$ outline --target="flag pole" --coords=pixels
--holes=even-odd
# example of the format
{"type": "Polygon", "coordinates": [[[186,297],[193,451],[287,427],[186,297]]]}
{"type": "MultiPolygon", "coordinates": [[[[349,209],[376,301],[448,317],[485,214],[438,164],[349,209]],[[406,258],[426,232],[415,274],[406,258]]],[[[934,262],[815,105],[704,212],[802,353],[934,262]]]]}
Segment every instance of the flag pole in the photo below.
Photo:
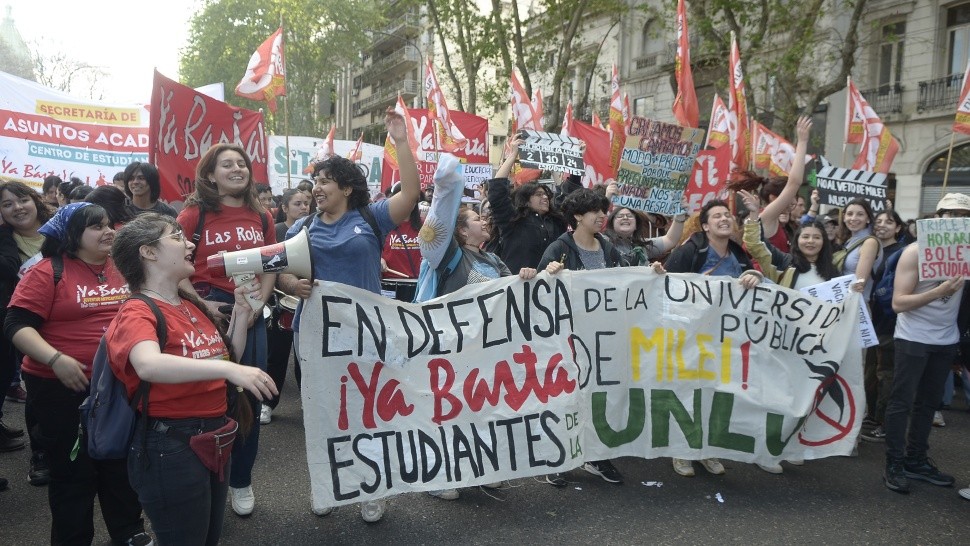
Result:
{"type": "Polygon", "coordinates": [[[951,137],[949,145],[943,181],[942,192],[945,192],[947,185],[952,155],[953,148],[955,139],[955,132],[951,132],[951,137]]]}
{"type": "MultiPolygon", "coordinates": [[[[283,103],[284,115],[284,134],[287,181],[287,189],[292,189],[292,179],[290,165],[290,147],[289,136],[290,132],[289,128],[288,111],[288,99],[286,91],[287,79],[284,75],[283,86],[284,85],[283,103]]],[[[280,15],[280,26],[283,30],[282,35],[282,43],[283,49],[285,52],[285,31],[283,14],[281,10],[280,15]]],[[[285,53],[284,55],[284,73],[285,75],[285,53]]]]}
{"type": "Polygon", "coordinates": [[[849,130],[851,107],[851,97],[850,90],[851,76],[847,76],[846,81],[846,98],[845,127],[842,151],[842,165],[846,165],[846,150],[848,143],[849,130]]]}

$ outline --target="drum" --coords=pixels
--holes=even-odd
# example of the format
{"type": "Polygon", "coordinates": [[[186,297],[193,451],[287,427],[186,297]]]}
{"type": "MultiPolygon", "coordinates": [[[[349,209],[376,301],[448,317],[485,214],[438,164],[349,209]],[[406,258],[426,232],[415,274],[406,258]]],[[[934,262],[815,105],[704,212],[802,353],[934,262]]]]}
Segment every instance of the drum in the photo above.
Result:
{"type": "Polygon", "coordinates": [[[292,325],[296,310],[299,303],[299,299],[293,296],[287,295],[277,295],[277,301],[278,315],[277,322],[280,329],[285,330],[292,330],[292,325]]]}
{"type": "Polygon", "coordinates": [[[417,279],[382,279],[381,284],[381,294],[387,297],[406,302],[413,302],[416,290],[417,279]]]}

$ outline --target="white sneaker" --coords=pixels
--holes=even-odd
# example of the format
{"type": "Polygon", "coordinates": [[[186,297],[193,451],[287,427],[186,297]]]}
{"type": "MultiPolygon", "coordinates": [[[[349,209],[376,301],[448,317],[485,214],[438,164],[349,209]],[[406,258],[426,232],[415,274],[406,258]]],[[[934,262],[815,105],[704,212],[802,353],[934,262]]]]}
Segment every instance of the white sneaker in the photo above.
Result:
{"type": "Polygon", "coordinates": [[[804,465],[805,461],[804,459],[799,458],[797,459],[791,459],[787,460],[788,463],[795,466],[800,466],[804,465]]]}
{"type": "Polygon", "coordinates": [[[773,474],[782,474],[784,471],[783,467],[779,464],[764,464],[756,463],[757,466],[764,471],[773,474]]]}
{"type": "Polygon", "coordinates": [[[965,488],[961,489],[958,492],[959,496],[963,498],[964,499],[970,500],[970,487],[965,488]]]}
{"type": "Polygon", "coordinates": [[[438,490],[428,491],[429,495],[445,500],[457,500],[459,497],[459,493],[457,489],[446,489],[444,490],[438,490]]]}
{"type": "Polygon", "coordinates": [[[487,489],[497,489],[501,488],[504,484],[506,482],[502,481],[497,481],[499,482],[495,482],[487,484],[484,484],[481,486],[487,489]]]}
{"type": "Polygon", "coordinates": [[[259,421],[261,425],[271,424],[272,419],[272,408],[265,404],[263,404],[260,414],[259,421]]]}
{"type": "Polygon", "coordinates": [[[932,425],[936,427],[945,427],[946,425],[941,411],[935,411],[933,418],[932,425]]]}
{"type": "Polygon", "coordinates": [[[692,461],[688,460],[674,458],[672,461],[673,467],[676,473],[682,476],[689,477],[693,477],[695,473],[692,463],[692,461]]]}
{"type": "Polygon", "coordinates": [[[316,507],[312,507],[311,510],[314,515],[322,517],[331,514],[333,510],[333,507],[328,506],[319,508],[316,507]]]}
{"type": "Polygon", "coordinates": [[[361,516],[364,521],[368,523],[374,523],[380,521],[386,509],[386,501],[382,499],[378,500],[362,502],[360,505],[361,511],[361,516]]]}
{"type": "Polygon", "coordinates": [[[234,512],[240,516],[248,516],[253,512],[255,501],[253,490],[251,485],[243,488],[230,488],[231,505],[234,512]]]}
{"type": "Polygon", "coordinates": [[[718,459],[714,458],[710,458],[708,459],[702,459],[699,461],[706,470],[710,473],[716,475],[721,475],[725,473],[725,469],[718,459]]]}

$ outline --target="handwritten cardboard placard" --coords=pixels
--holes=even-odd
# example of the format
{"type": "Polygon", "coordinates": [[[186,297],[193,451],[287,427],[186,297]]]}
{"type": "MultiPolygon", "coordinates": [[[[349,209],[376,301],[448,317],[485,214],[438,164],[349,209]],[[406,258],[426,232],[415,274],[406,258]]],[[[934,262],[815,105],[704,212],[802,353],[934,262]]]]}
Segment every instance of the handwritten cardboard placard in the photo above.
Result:
{"type": "Polygon", "coordinates": [[[917,231],[919,280],[947,280],[955,277],[970,278],[970,218],[935,218],[917,220],[917,231]]]}

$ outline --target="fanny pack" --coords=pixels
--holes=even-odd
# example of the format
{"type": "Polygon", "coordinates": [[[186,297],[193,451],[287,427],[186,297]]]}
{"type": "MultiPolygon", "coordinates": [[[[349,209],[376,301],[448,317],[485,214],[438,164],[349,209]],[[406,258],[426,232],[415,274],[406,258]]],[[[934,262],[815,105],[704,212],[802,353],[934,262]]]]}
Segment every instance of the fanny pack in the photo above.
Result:
{"type": "Polygon", "coordinates": [[[161,420],[153,420],[150,427],[154,431],[181,441],[189,446],[204,466],[210,471],[217,474],[220,482],[224,481],[224,469],[230,457],[238,429],[238,423],[233,419],[226,416],[224,425],[214,430],[192,435],[173,428],[161,420]]]}

